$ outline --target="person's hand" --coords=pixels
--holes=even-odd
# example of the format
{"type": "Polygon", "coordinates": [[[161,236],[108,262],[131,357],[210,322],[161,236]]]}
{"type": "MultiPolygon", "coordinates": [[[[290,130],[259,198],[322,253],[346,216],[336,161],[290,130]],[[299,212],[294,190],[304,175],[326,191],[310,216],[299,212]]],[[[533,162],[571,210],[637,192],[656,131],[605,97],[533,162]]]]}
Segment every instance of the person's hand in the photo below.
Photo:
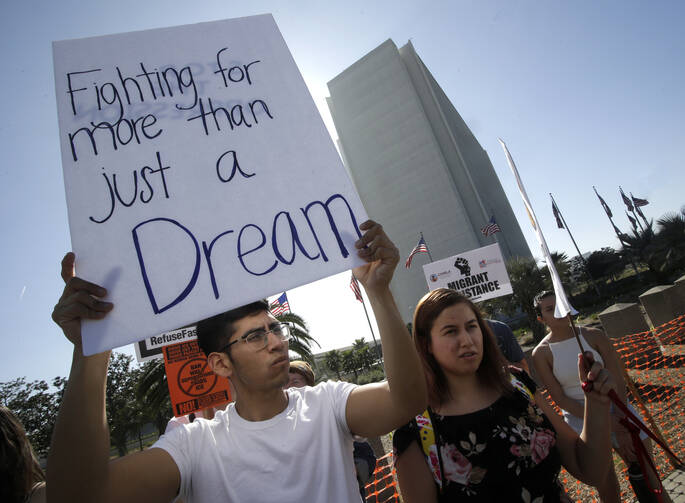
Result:
{"type": "Polygon", "coordinates": [[[358,256],[367,261],[368,263],[353,269],[354,276],[360,281],[367,291],[387,287],[391,281],[395,268],[399,261],[399,251],[385,233],[381,225],[371,220],[368,220],[360,225],[360,230],[365,231],[361,238],[354,244],[358,250],[358,256]]]}
{"type": "Polygon", "coordinates": [[[627,462],[637,461],[637,457],[631,436],[628,430],[619,422],[618,418],[614,415],[612,418],[612,431],[616,437],[616,440],[619,446],[615,446],[616,450],[623,459],[627,462]]]}
{"type": "Polygon", "coordinates": [[[55,307],[52,314],[53,320],[60,326],[68,340],[76,346],[81,346],[81,319],[102,319],[113,307],[112,303],[98,300],[108,294],[105,289],[93,283],[88,282],[74,276],[75,253],[69,252],[64,257],[61,264],[61,274],[65,283],[65,287],[62,295],[55,307]]]}
{"type": "Polygon", "coordinates": [[[594,360],[594,356],[591,352],[587,351],[583,354],[579,354],[578,365],[579,378],[587,397],[598,400],[603,403],[607,403],[610,401],[608,394],[613,390],[615,394],[616,384],[612,374],[600,364],[594,360]]]}

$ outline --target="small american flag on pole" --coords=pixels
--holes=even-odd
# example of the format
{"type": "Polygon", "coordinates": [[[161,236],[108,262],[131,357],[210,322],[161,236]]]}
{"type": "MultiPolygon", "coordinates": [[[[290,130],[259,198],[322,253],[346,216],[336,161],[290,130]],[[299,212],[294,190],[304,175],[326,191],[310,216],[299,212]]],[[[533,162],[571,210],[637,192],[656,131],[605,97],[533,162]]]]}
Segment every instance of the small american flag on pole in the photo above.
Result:
{"type": "Polygon", "coordinates": [[[417,244],[411,252],[406,260],[405,265],[406,268],[410,268],[412,260],[414,255],[418,253],[429,253],[427,246],[424,239],[422,235],[417,244]]]}
{"type": "Polygon", "coordinates": [[[358,281],[357,280],[353,274],[351,276],[350,285],[349,285],[354,294],[356,299],[361,302],[363,302],[363,299],[358,281]]]}
{"type": "Polygon", "coordinates": [[[495,221],[495,219],[494,214],[489,221],[487,225],[482,228],[481,229],[482,234],[487,237],[501,231],[500,227],[498,225],[495,221]]]}
{"type": "Polygon", "coordinates": [[[270,304],[270,310],[274,316],[276,316],[290,312],[289,303],[285,292],[270,304]]]}

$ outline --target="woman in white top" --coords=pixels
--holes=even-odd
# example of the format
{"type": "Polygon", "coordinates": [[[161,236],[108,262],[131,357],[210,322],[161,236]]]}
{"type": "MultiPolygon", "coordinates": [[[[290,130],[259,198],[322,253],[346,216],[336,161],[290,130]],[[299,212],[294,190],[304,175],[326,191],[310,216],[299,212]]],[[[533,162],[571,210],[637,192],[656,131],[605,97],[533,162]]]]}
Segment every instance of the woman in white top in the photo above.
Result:
{"type": "MultiPolygon", "coordinates": [[[[555,294],[550,291],[543,291],[535,298],[535,306],[538,316],[538,320],[548,326],[549,332],[532,352],[533,362],[538,376],[555,402],[562,409],[565,421],[577,431],[582,428],[584,411],[584,394],[579,381],[576,366],[577,356],[580,351],[571,326],[567,318],[554,318],[555,294]]],[[[622,379],[622,368],[618,357],[609,339],[601,330],[585,327],[577,327],[579,338],[585,350],[593,352],[595,360],[607,368],[619,383],[622,379]]],[[[628,466],[637,462],[637,458],[630,434],[619,422],[623,415],[620,411],[612,408],[612,442],[615,449],[628,466]]],[[[610,471],[605,483],[597,487],[602,502],[620,502],[620,489],[614,469],[610,471]]],[[[658,487],[658,481],[654,473],[649,469],[649,485],[653,488],[658,487]]],[[[618,386],[616,391],[620,399],[626,404],[626,391],[624,386],[618,386]]],[[[651,444],[645,434],[640,435],[648,453],[651,453],[651,444]]],[[[671,502],[669,495],[664,491],[662,495],[662,502],[671,502]]],[[[631,483],[635,488],[636,475],[631,473],[631,483]]],[[[628,402],[628,407],[635,412],[628,402]]]]}

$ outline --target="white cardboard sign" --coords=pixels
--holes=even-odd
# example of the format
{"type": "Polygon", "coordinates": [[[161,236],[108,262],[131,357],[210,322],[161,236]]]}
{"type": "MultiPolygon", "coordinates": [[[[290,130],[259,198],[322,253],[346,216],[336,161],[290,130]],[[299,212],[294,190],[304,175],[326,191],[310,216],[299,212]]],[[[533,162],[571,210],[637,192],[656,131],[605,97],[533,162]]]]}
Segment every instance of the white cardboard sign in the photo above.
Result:
{"type": "Polygon", "coordinates": [[[103,321],[84,322],[84,354],[91,354],[127,344],[359,265],[353,245],[366,214],[271,14],[251,17],[52,43],[62,159],[73,251],[77,254],[77,275],[107,288],[115,309],[103,321]]]}
{"type": "Polygon", "coordinates": [[[423,265],[424,272],[429,289],[448,288],[456,290],[468,297],[474,302],[481,301],[514,293],[513,292],[499,246],[497,243],[472,250],[438,261],[423,265]]]}

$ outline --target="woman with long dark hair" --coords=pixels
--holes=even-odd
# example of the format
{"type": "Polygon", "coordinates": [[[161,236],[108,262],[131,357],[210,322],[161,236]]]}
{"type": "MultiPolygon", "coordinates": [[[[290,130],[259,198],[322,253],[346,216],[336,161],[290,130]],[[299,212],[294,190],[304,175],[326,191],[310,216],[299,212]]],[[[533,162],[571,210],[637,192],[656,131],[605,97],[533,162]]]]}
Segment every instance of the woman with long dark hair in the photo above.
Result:
{"type": "Polygon", "coordinates": [[[452,290],[438,288],[421,299],[415,311],[413,323],[413,340],[422,361],[429,392],[429,407],[423,415],[396,431],[394,436],[395,460],[400,487],[405,502],[488,501],[520,501],[531,503],[566,500],[565,493],[557,479],[562,464],[572,475],[593,486],[605,476],[610,466],[609,421],[609,400],[606,394],[616,386],[611,375],[590,357],[579,355],[579,376],[582,381],[593,380],[593,389],[586,395],[584,427],[580,435],[573,431],[551,407],[526,373],[507,365],[487,324],[474,304],[464,296],[452,290]]]}
{"type": "Polygon", "coordinates": [[[38,503],[45,502],[45,476],[39,464],[21,423],[13,413],[6,407],[0,405],[0,501],[4,503],[38,503]]]}

